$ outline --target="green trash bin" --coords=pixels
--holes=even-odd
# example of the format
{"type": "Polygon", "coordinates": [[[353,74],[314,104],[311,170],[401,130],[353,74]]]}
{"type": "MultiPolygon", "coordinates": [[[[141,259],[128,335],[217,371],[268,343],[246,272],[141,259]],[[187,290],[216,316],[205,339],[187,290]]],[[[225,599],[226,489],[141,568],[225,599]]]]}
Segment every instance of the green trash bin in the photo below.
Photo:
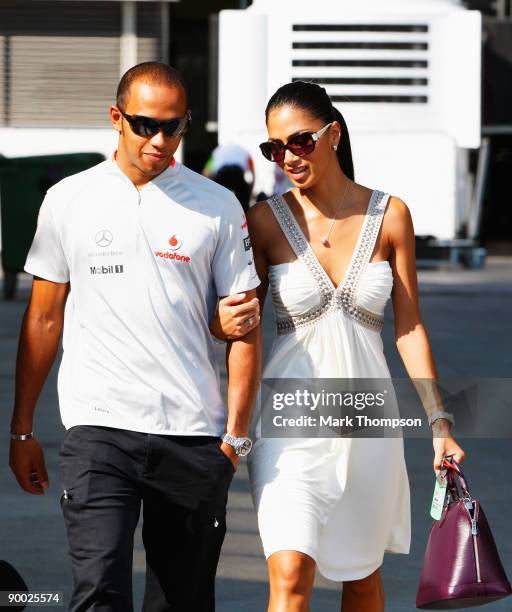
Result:
{"type": "Polygon", "coordinates": [[[4,273],[4,299],[13,299],[15,295],[17,274],[23,270],[26,258],[35,233],[39,208],[48,189],[63,178],[87,169],[104,160],[104,155],[97,153],[79,153],[73,154],[49,155],[33,157],[11,158],[0,157],[0,198],[2,253],[2,265],[4,273]]]}

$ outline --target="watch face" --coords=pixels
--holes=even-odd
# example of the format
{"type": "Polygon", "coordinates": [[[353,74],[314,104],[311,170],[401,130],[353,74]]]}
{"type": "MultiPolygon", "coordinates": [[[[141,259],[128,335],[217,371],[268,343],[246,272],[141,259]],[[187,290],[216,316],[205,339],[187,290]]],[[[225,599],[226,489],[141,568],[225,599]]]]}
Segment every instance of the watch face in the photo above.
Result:
{"type": "Polygon", "coordinates": [[[252,442],[249,438],[245,438],[237,450],[237,454],[240,456],[244,456],[248,455],[252,448],[252,442]]]}

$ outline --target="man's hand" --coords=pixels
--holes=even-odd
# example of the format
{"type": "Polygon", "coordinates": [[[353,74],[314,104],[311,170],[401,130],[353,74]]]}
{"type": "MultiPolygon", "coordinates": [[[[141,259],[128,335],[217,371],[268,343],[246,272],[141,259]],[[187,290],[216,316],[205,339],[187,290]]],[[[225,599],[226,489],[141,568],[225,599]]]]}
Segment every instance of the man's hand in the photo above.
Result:
{"type": "Polygon", "coordinates": [[[10,458],[9,465],[22,489],[29,493],[36,495],[43,495],[45,491],[49,486],[49,480],[45,464],[43,449],[37,439],[32,439],[19,441],[11,440],[10,447],[10,458]]]}
{"type": "Polygon", "coordinates": [[[240,458],[235,452],[234,448],[230,445],[224,442],[223,441],[220,447],[221,451],[229,458],[233,465],[236,471],[240,458]]]}

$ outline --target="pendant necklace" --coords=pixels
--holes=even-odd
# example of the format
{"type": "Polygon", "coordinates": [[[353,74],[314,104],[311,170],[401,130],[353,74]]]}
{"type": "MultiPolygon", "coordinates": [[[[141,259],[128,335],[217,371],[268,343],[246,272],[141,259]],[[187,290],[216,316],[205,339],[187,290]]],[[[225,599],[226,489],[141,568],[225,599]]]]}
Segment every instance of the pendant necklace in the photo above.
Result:
{"type": "Polygon", "coordinates": [[[347,184],[344,191],[343,195],[334,213],[327,235],[323,238],[321,240],[322,245],[327,248],[330,246],[329,237],[333,227],[336,220],[336,217],[342,205],[345,200],[351,184],[351,180],[347,180],[347,184]]]}

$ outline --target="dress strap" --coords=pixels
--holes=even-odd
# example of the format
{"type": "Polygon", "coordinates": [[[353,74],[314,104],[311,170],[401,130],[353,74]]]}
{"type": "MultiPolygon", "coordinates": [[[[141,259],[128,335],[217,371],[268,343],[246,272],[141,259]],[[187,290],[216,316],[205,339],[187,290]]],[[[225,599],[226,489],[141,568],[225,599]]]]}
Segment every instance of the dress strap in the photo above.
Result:
{"type": "Polygon", "coordinates": [[[297,230],[296,225],[293,221],[291,214],[283,199],[278,195],[272,195],[267,201],[279,225],[291,247],[298,258],[302,258],[307,248],[307,246],[302,239],[302,237],[297,230]]]}
{"type": "Polygon", "coordinates": [[[354,255],[353,265],[348,274],[344,289],[350,297],[351,303],[355,298],[356,291],[360,280],[372,256],[390,195],[377,190],[374,191],[370,201],[366,215],[365,224],[357,247],[357,251],[354,255]]]}
{"type": "Polygon", "coordinates": [[[311,246],[305,237],[298,223],[283,197],[278,195],[275,195],[267,200],[287,240],[298,259],[301,259],[312,275],[324,300],[332,294],[332,287],[325,273],[313,251],[311,246]]]}
{"type": "Polygon", "coordinates": [[[361,247],[362,253],[363,265],[366,265],[369,261],[373,253],[376,242],[390,195],[382,192],[378,191],[375,199],[367,214],[369,217],[364,238],[361,247]]]}

